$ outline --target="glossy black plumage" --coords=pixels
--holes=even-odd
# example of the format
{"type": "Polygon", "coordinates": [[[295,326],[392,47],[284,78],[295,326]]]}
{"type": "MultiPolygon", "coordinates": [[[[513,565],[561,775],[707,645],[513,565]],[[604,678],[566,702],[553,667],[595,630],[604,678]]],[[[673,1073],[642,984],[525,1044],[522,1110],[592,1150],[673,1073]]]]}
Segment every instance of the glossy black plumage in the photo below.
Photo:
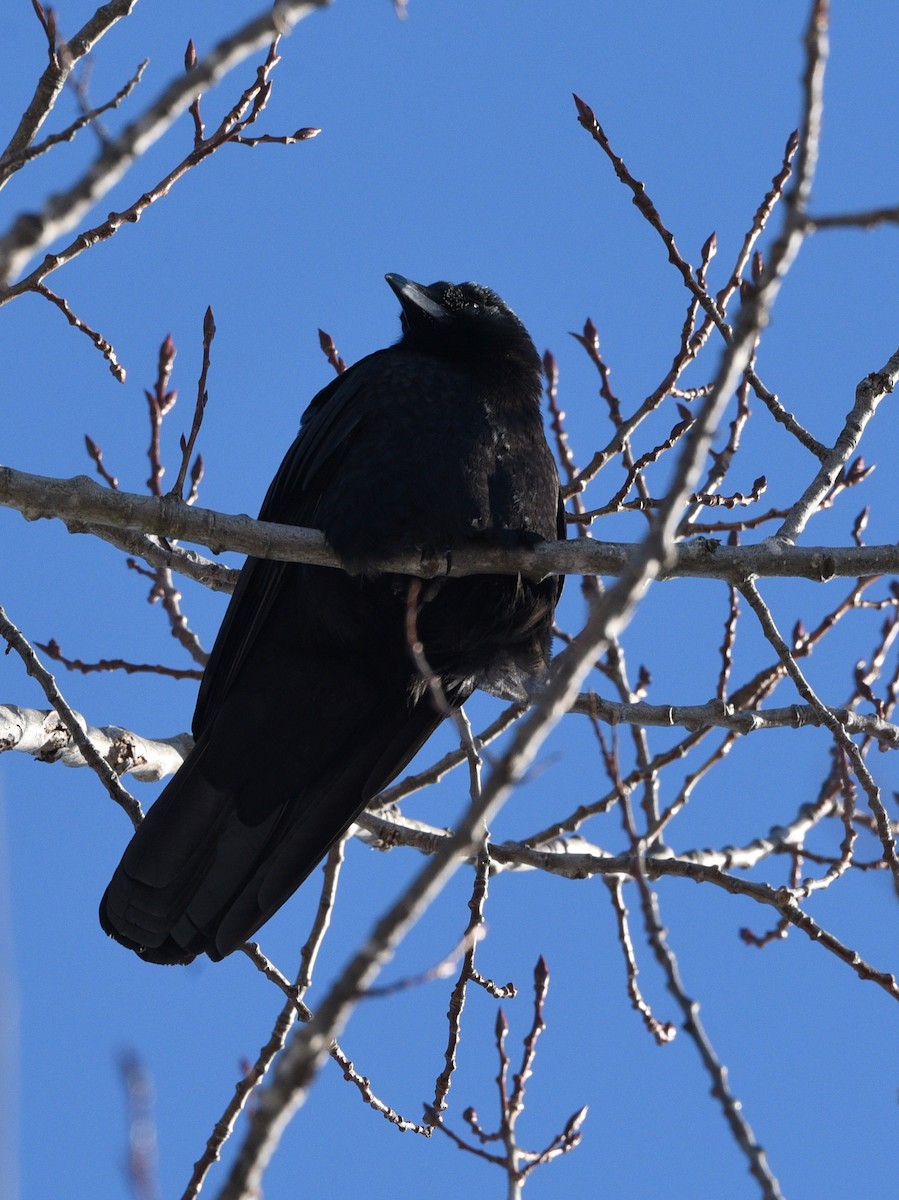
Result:
{"type": "MultiPolygon", "coordinates": [[[[288,898],[367,803],[402,769],[442,720],[412,661],[405,630],[409,577],[377,573],[378,560],[410,549],[442,554],[477,537],[511,543],[565,537],[557,473],[542,430],[540,359],[523,325],[492,291],[474,284],[422,286],[392,274],[387,278],[402,306],[402,337],[396,345],[365,357],[315,396],[264,501],[260,519],[319,528],[352,571],[247,559],[200,686],[193,726],[196,746],[137,829],[101,902],[100,921],[107,932],[151,962],[187,962],[201,952],[219,960],[252,935],[288,898]]],[[[522,696],[528,679],[541,673],[548,659],[552,616],[561,581],[485,575],[424,583],[417,627],[427,659],[452,705],[461,704],[477,686],[505,696],[522,696]]]]}

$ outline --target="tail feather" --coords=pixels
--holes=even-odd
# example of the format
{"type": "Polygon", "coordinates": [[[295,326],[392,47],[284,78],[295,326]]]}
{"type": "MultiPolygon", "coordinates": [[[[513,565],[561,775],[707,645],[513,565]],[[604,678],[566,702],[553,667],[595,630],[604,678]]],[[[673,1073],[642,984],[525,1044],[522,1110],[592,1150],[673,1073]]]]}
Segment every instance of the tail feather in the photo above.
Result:
{"type": "MultiPolygon", "coordinates": [[[[134,835],[101,902],[100,921],[105,931],[150,962],[183,964],[204,952],[217,961],[243,943],[289,898],[366,805],[412,758],[443,718],[413,667],[405,636],[405,595],[392,576],[361,580],[324,568],[311,579],[308,569],[277,574],[278,586],[249,648],[232,643],[243,627],[226,619],[218,644],[227,660],[213,669],[195,716],[196,746],[134,835]]],[[[543,650],[531,627],[548,603],[538,590],[524,605],[521,584],[488,578],[450,581],[422,606],[421,629],[426,653],[451,705],[462,704],[481,677],[509,688],[518,656],[543,650]],[[484,641],[483,626],[493,629],[494,653],[484,641]]],[[[263,601],[251,590],[260,568],[235,600],[257,612],[263,601]]]]}
{"type": "Polygon", "coordinates": [[[230,788],[220,780],[221,759],[216,760],[216,727],[203,737],[151,809],[126,850],[100,905],[100,921],[106,932],[154,963],[184,963],[204,952],[217,961],[248,939],[295,891],[374,794],[409,761],[441,720],[427,697],[411,707],[405,690],[390,700],[381,695],[376,706],[353,704],[354,723],[344,727],[342,762],[334,762],[311,783],[305,770],[310,734],[297,733],[286,758],[282,745],[272,768],[260,761],[256,774],[230,788]],[[244,818],[262,808],[266,816],[252,823],[244,818]],[[253,797],[265,797],[263,805],[253,805],[253,797]]]}

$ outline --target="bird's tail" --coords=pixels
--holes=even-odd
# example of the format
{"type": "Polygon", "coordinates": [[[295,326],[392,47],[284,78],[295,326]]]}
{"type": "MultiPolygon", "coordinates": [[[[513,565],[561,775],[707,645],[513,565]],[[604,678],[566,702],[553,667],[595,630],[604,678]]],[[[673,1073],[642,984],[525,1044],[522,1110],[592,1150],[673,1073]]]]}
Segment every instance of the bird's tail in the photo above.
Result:
{"type": "MultiPolygon", "coordinates": [[[[406,687],[392,696],[360,697],[357,691],[335,693],[349,697],[341,713],[327,708],[313,715],[307,707],[305,722],[279,735],[278,750],[267,759],[263,742],[255,756],[235,755],[229,745],[237,733],[225,716],[204,733],[178,773],[166,787],[131,840],[100,904],[100,923],[106,932],[150,962],[168,964],[188,962],[203,951],[217,961],[242,944],[288,899],[373,796],[407,764],[441,720],[427,696],[412,704],[406,687]]],[[[243,746],[248,735],[244,720],[243,746]]]]}

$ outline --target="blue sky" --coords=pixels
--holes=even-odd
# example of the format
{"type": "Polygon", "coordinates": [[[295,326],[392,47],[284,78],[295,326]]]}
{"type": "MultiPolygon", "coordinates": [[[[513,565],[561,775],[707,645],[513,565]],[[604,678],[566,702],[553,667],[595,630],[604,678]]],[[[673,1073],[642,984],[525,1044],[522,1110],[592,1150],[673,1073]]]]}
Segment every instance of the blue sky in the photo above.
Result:
{"type": "MultiPolygon", "coordinates": [[[[253,514],[308,401],[332,376],[316,336],[325,327],[349,362],[396,338],[399,325],[385,270],[422,280],[474,278],[497,289],[556,358],[574,453],[583,464],[608,435],[594,370],[569,333],[593,317],[625,411],[632,411],[663,375],[677,347],[686,294],[662,247],[575,116],[572,91],[589,103],[693,263],[713,229],[720,247],[710,283],[720,287],[799,116],[805,4],[574,0],[567,4],[414,0],[401,23],[386,0],[338,0],[287,38],[261,131],[279,134],[314,125],[324,132],[301,146],[224,147],[132,226],[80,258],[51,281],[81,316],[113,342],[129,378],[116,384],[96,350],[45,301],[26,295],[0,313],[5,463],[40,474],[66,477],[91,470],[82,441],[90,433],[125,489],[142,491],[147,472],[145,387],[152,386],[159,343],[172,333],[181,403],[167,422],[166,458],[175,476],[178,434],[190,426],[206,305],[218,324],[203,432],[204,506],[253,514]]],[[[95,908],[130,830],[92,775],[10,754],[0,759],[0,885],[7,1195],[126,1197],[126,1129],[118,1056],[133,1049],[154,1079],[161,1195],[178,1196],[242,1069],[268,1037],[281,997],[243,957],[167,970],[145,965],[101,935],[95,908]]],[[[529,1181],[529,1200],[558,1196],[757,1196],[686,1035],[659,1050],[629,1007],[611,907],[601,880],[576,884],[522,874],[493,881],[480,969],[521,989],[506,1008],[516,1049],[530,1022],[530,972],[541,953],[552,971],[545,1032],[520,1129],[527,1145],[542,1146],[583,1103],[590,1106],[582,1146],[529,1181]]],[[[672,879],[658,887],[662,911],[683,975],[786,1197],[887,1193],[895,1175],[895,1017],[890,998],[797,933],[761,952],[740,943],[739,927],[766,928],[771,918],[746,901],[672,879]]],[[[833,439],[862,376],[882,366],[897,344],[897,231],[826,233],[805,245],[763,341],[758,372],[818,438],[833,439]]],[[[112,548],[0,510],[2,604],[33,641],[55,637],[70,656],[187,663],[143,585],[112,548]]],[[[400,1135],[364,1105],[331,1065],[290,1127],[266,1180],[266,1196],[358,1196],[503,1194],[501,1174],[442,1140],[400,1135]]],[[[899,28],[872,1],[834,6],[822,157],[812,210],[830,212],[896,204],[899,28]]],[[[831,744],[822,731],[756,734],[713,774],[676,826],[675,849],[744,843],[814,799],[831,744]]],[[[623,639],[629,662],[651,666],[653,703],[703,703],[713,693],[726,600],[723,584],[677,582],[654,586],[623,639]]],[[[443,1062],[447,981],[362,1004],[342,1042],[382,1098],[415,1120],[443,1062]]],[[[95,103],[114,93],[145,56],[151,65],[114,130],[179,72],[188,37],[203,51],[256,10],[244,0],[137,9],[97,47],[89,88],[95,103]]],[[[496,824],[494,838],[521,836],[607,787],[587,724],[574,716],[545,745],[539,765],[496,824]]],[[[163,737],[188,727],[196,685],[141,677],[59,675],[69,701],[92,720],[163,737]]],[[[351,845],[340,906],[319,967],[318,994],[421,861],[408,850],[382,855],[351,845]]],[[[853,876],[809,904],[813,916],[883,970],[896,963],[895,901],[882,872],[853,876]]],[[[862,450],[879,470],[833,512],[815,519],[806,542],[845,542],[857,510],[870,503],[869,542],[895,542],[897,415],[887,400],[862,450]]],[[[470,1104],[492,1119],[495,1000],[470,996],[450,1121],[470,1104]]],[[[47,57],[30,2],[16,0],[7,16],[1,92],[4,130],[13,129],[47,57]]],[[[731,481],[745,490],[765,471],[770,505],[791,501],[810,463],[757,414],[731,481]]],[[[388,978],[419,972],[444,956],[465,926],[470,875],[462,871],[403,946],[388,978]]],[[[0,199],[0,227],[76,176],[97,148],[87,133],[15,177],[0,199]]],[[[837,705],[852,690],[851,668],[876,642],[877,614],[852,614],[807,670],[826,701],[837,705]]],[[[98,207],[96,220],[150,187],[191,144],[183,119],[98,207]]],[[[810,627],[849,586],[773,583],[762,589],[786,631],[799,616],[810,627]]],[[[318,900],[311,883],[263,930],[262,947],[289,972],[318,900]]],[[[43,708],[42,696],[13,655],[0,659],[0,700],[43,708]]],[[[185,582],[184,607],[208,647],[225,601],[185,582]]],[[[462,778],[407,810],[438,825],[451,823],[466,797],[462,778]]],[[[661,1018],[677,1017],[635,918],[641,982],[661,1018]]],[[[254,74],[248,63],[203,101],[210,124],[254,74]]],[[[737,676],[770,658],[745,619],[737,676]]],[[[94,6],[58,0],[58,26],[71,34],[94,6]]],[[[874,755],[871,764],[888,797],[899,784],[892,755],[874,755]]],[[[634,517],[595,530],[597,538],[636,539],[644,526],[634,517]]],[[[583,614],[573,580],[563,610],[572,630],[583,614]]],[[[688,383],[703,383],[718,360],[714,345],[688,383]]],[[[64,96],[51,129],[74,118],[74,99],[64,96]]],[[[617,819],[595,838],[621,847],[617,819]]],[[[472,708],[476,726],[497,710],[484,699],[472,708]]],[[[668,409],[638,449],[672,424],[668,409]]],[[[452,744],[442,731],[425,757],[452,744]]],[[[776,863],[757,877],[784,880],[776,863]]],[[[154,788],[133,784],[145,806],[154,788]]]]}

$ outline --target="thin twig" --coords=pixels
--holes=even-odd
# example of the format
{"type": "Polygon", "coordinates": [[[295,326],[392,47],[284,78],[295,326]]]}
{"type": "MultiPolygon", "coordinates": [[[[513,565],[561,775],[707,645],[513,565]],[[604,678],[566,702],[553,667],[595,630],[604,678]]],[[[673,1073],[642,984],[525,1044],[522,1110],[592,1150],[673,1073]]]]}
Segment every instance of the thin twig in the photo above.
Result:
{"type": "Polygon", "coordinates": [[[884,852],[884,857],[899,888],[899,856],[894,835],[877,785],[864,762],[860,750],[834,712],[821,701],[809,684],[785,641],[777,628],[772,615],[753,582],[748,580],[740,590],[755,613],[765,636],[778,654],[784,667],[802,696],[817,712],[822,722],[830,731],[852,765],[852,769],[862,786],[875,821],[884,852]]]}
{"type": "MultiPolygon", "coordinates": [[[[207,90],[247,57],[270,44],[330,0],[279,0],[215,46],[188,73],[174,80],[150,106],[105,147],[90,169],[68,190],[49,197],[37,219],[32,213],[18,218],[0,241],[0,280],[14,280],[35,255],[75,227],[156,140],[166,132],[198,94],[207,90]]],[[[75,243],[56,255],[49,255],[36,273],[0,294],[0,305],[31,286],[94,243],[113,234],[124,222],[136,220],[150,203],[166,193],[178,178],[227,138],[244,132],[241,126],[209,139],[202,150],[195,149],[176,169],[122,214],[114,214],[98,228],[82,233],[75,243]]],[[[27,132],[14,137],[6,153],[22,150],[20,142],[27,132]]],[[[136,1],[112,6],[125,16],[136,1]]]]}
{"type": "Polygon", "coordinates": [[[60,132],[49,136],[40,143],[0,157],[0,182],[10,169],[17,170],[30,161],[42,155],[61,143],[70,142],[81,129],[94,122],[104,113],[118,107],[131,93],[140,81],[149,61],[145,58],[138,66],[134,74],[111,100],[82,114],[65,129],[60,132]]]}
{"type": "Polygon", "coordinates": [[[126,378],[125,368],[118,361],[114,347],[98,332],[89,326],[73,312],[66,300],[53,292],[42,283],[37,282],[32,290],[51,302],[64,314],[70,325],[84,333],[102,354],[108,363],[110,372],[119,383],[124,383],[126,378]]]}
{"type": "Polygon", "coordinates": [[[202,670],[170,667],[160,664],[150,664],[134,663],[120,658],[114,659],[102,659],[89,663],[77,658],[72,659],[65,657],[55,639],[51,639],[47,644],[36,643],[37,647],[55,661],[59,662],[69,670],[86,674],[119,671],[129,675],[136,674],[152,674],[179,680],[187,679],[198,680],[202,677],[202,670]]]}
{"type": "Polygon", "coordinates": [[[4,609],[0,606],[0,634],[6,641],[9,649],[15,650],[21,659],[28,674],[36,680],[87,764],[95,771],[112,799],[124,809],[136,828],[143,818],[141,806],[122,785],[116,773],[105,759],[100,755],[87,735],[77,715],[63,697],[52,674],[46,669],[25,637],[9,618],[4,609]]]}
{"type": "MultiPolygon", "coordinates": [[[[183,489],[190,461],[202,423],[208,396],[206,385],[210,362],[211,345],[216,331],[212,307],[206,309],[203,325],[202,363],[198,384],[196,404],[190,432],[186,441],[182,435],[180,441],[182,459],[177,478],[170,493],[179,499],[183,499],[183,489]]],[[[191,490],[191,495],[195,496],[196,490],[194,486],[191,490]]]]}

